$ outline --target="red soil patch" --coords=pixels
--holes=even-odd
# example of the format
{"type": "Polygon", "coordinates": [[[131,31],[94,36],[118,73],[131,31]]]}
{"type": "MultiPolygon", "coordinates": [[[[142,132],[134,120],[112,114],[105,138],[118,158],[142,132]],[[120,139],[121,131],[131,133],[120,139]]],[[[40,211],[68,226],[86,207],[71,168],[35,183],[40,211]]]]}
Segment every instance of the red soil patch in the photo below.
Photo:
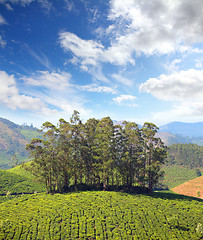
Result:
{"type": "Polygon", "coordinates": [[[198,197],[202,199],[203,199],[203,176],[199,177],[184,183],[172,189],[171,190],[179,194],[185,195],[189,196],[198,197]]]}

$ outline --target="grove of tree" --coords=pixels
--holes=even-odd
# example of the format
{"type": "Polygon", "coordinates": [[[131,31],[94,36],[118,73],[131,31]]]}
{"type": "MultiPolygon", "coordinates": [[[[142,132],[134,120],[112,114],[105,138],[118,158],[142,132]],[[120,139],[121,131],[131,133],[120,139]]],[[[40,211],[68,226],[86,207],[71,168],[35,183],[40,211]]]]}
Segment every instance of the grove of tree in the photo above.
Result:
{"type": "Polygon", "coordinates": [[[155,135],[158,131],[158,127],[152,123],[145,122],[141,130],[136,123],[124,121],[122,125],[114,125],[110,117],[105,117],[100,120],[94,118],[88,119],[84,124],[80,119],[79,112],[75,111],[70,119],[70,123],[61,118],[56,126],[49,122],[44,123],[42,129],[44,135],[43,139],[33,138],[26,148],[30,153],[32,162],[28,170],[32,172],[40,181],[44,182],[48,193],[62,192],[70,186],[70,179],[76,188],[79,183],[101,187],[104,191],[113,186],[115,187],[124,186],[129,190],[134,186],[140,186],[147,189],[151,193],[154,186],[164,174],[160,167],[165,163],[166,153],[166,149],[160,138],[156,138],[155,135]]]}

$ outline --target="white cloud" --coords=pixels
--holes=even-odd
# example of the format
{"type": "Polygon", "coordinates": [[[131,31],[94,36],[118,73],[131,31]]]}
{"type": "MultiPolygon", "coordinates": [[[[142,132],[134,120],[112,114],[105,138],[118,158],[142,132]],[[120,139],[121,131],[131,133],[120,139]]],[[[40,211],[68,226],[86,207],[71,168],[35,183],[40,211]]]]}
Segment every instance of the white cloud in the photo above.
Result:
{"type": "Polygon", "coordinates": [[[14,9],[9,5],[11,4],[6,3],[5,5],[8,10],[13,11],[14,9]]]}
{"type": "Polygon", "coordinates": [[[197,101],[193,102],[188,101],[184,102],[180,102],[173,105],[172,108],[165,111],[160,112],[156,112],[152,113],[152,121],[157,122],[161,125],[175,120],[176,121],[191,122],[195,122],[202,121],[203,113],[203,102],[199,101],[200,102],[197,101]]]}
{"type": "Polygon", "coordinates": [[[79,90],[91,92],[106,93],[116,94],[117,92],[117,90],[107,86],[99,86],[95,84],[90,84],[92,85],[78,86],[78,88],[79,90]]]}
{"type": "Polygon", "coordinates": [[[5,72],[4,71],[0,71],[0,87],[1,85],[0,92],[0,103],[2,103],[6,105],[10,108],[15,110],[16,109],[31,110],[41,112],[42,110],[47,108],[43,102],[38,98],[36,98],[20,94],[18,88],[17,88],[15,79],[13,75],[9,75],[5,72]]]}
{"type": "MultiPolygon", "coordinates": [[[[30,76],[25,76],[21,78],[24,80],[25,91],[39,99],[44,103],[45,107],[42,108],[43,114],[55,119],[56,120],[62,117],[67,117],[67,115],[71,115],[75,109],[77,110],[86,117],[90,111],[86,108],[83,107],[86,100],[84,100],[82,96],[78,91],[81,87],[70,83],[71,75],[70,73],[61,71],[56,72],[40,71],[30,76]],[[32,88],[27,89],[26,86],[32,86],[32,88]],[[39,92],[38,87],[40,87],[40,91],[39,92]],[[55,114],[55,116],[51,115],[55,114]],[[52,106],[48,107],[45,106],[52,106]]],[[[105,91],[109,90],[104,88],[104,92],[105,91]]]]}
{"type": "Polygon", "coordinates": [[[83,67],[89,65],[97,66],[97,61],[101,58],[102,54],[103,45],[92,40],[84,40],[80,38],[76,35],[72,33],[68,32],[61,32],[59,35],[60,43],[63,48],[67,51],[71,51],[74,55],[75,58],[73,59],[77,58],[81,59],[81,63],[83,67]]]}
{"type": "Polygon", "coordinates": [[[62,32],[59,34],[60,44],[65,50],[73,53],[74,57],[80,60],[82,68],[87,71],[89,65],[95,66],[99,63],[106,62],[117,65],[135,64],[135,56],[140,56],[140,54],[151,55],[157,54],[159,55],[172,53],[178,51],[182,53],[187,52],[193,52],[193,44],[203,41],[203,7],[202,0],[196,0],[191,2],[190,0],[179,0],[175,1],[155,0],[151,1],[145,0],[140,1],[136,0],[111,0],[108,18],[112,23],[104,29],[100,27],[95,30],[96,36],[102,38],[100,42],[92,40],[84,40],[72,33],[66,32],[62,32]],[[106,45],[101,44],[102,40],[105,40],[106,45]]]}
{"type": "Polygon", "coordinates": [[[47,0],[0,0],[0,4],[4,4],[8,10],[13,10],[13,9],[9,3],[14,4],[18,4],[24,7],[25,7],[31,3],[35,1],[39,2],[40,6],[48,11],[50,11],[51,7],[52,7],[52,3],[47,0]]]}
{"type": "Polygon", "coordinates": [[[170,64],[168,63],[164,65],[166,69],[170,72],[176,72],[180,69],[179,68],[178,64],[180,64],[182,60],[180,59],[174,59],[170,64]]]}
{"type": "Polygon", "coordinates": [[[52,3],[47,0],[38,0],[38,1],[43,9],[44,9],[49,12],[50,11],[52,7],[52,3]]]}
{"type": "Polygon", "coordinates": [[[198,59],[194,60],[196,61],[195,67],[198,68],[202,68],[202,66],[203,68],[202,61],[198,59]]]}
{"type": "Polygon", "coordinates": [[[142,53],[149,55],[154,54],[165,54],[179,50],[182,46],[203,41],[203,17],[202,13],[203,9],[203,5],[201,0],[197,0],[192,2],[189,0],[167,1],[163,0],[157,0],[151,1],[145,0],[141,1],[129,0],[124,1],[120,0],[112,0],[111,3],[110,20],[114,20],[120,19],[122,26],[125,21],[128,27],[125,33],[115,40],[115,44],[117,48],[123,50],[124,45],[127,51],[132,54],[133,52],[142,53]]]}
{"type": "Polygon", "coordinates": [[[20,5],[24,6],[28,5],[32,2],[36,0],[0,0],[0,3],[5,4],[9,3],[16,4],[22,4],[20,5]]]}
{"type": "Polygon", "coordinates": [[[149,79],[144,83],[140,85],[140,91],[150,93],[154,96],[159,99],[165,100],[192,101],[196,101],[203,100],[203,70],[190,69],[186,71],[184,71],[176,72],[169,75],[161,75],[157,78],[151,78],[149,79]]]}
{"type": "Polygon", "coordinates": [[[47,68],[47,69],[51,71],[54,68],[51,65],[50,61],[49,60],[45,54],[43,52],[37,53],[27,44],[24,44],[23,47],[35,60],[43,66],[47,68]]]}
{"type": "Polygon", "coordinates": [[[190,121],[201,121],[203,116],[203,70],[189,69],[190,70],[176,72],[169,75],[161,75],[157,78],[150,78],[144,83],[140,85],[140,91],[150,93],[158,99],[172,101],[173,105],[171,109],[161,112],[153,113],[153,117],[154,121],[160,121],[158,122],[169,121],[174,121],[175,118],[177,122],[178,121],[188,121],[190,118],[190,121]]]}
{"type": "Polygon", "coordinates": [[[113,98],[114,102],[120,105],[126,105],[131,107],[135,107],[138,105],[135,103],[134,102],[136,98],[135,96],[129,95],[122,95],[120,96],[119,96],[115,98],[113,98]]]}
{"type": "Polygon", "coordinates": [[[5,47],[6,43],[6,41],[2,39],[2,36],[0,34],[0,45],[3,49],[5,47]]]}
{"type": "Polygon", "coordinates": [[[111,76],[115,79],[117,79],[115,80],[127,86],[132,86],[133,85],[133,81],[130,79],[128,79],[124,77],[120,74],[114,74],[111,76]]]}
{"type": "Polygon", "coordinates": [[[52,90],[61,91],[65,91],[70,85],[69,80],[70,82],[71,74],[67,72],[53,72],[43,71],[39,71],[38,73],[33,76],[29,77],[25,77],[21,78],[26,82],[24,83],[34,86],[39,86],[47,88],[52,90]]]}
{"type": "Polygon", "coordinates": [[[4,19],[2,15],[0,15],[0,25],[7,24],[6,20],[4,19]]]}

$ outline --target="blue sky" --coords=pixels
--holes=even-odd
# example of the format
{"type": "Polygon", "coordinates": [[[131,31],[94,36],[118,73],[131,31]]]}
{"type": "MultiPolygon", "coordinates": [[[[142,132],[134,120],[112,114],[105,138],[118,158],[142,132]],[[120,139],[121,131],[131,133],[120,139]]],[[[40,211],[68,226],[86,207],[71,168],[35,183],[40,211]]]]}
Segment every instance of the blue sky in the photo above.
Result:
{"type": "Polygon", "coordinates": [[[114,120],[127,120],[142,124],[147,121],[152,122],[159,126],[173,121],[196,122],[203,120],[203,9],[202,0],[140,0],[112,0],[108,1],[96,0],[0,0],[0,116],[20,124],[25,123],[39,127],[47,120],[56,124],[61,117],[68,120],[76,108],[80,113],[81,119],[86,120],[93,117],[98,118],[109,116],[114,120]]]}

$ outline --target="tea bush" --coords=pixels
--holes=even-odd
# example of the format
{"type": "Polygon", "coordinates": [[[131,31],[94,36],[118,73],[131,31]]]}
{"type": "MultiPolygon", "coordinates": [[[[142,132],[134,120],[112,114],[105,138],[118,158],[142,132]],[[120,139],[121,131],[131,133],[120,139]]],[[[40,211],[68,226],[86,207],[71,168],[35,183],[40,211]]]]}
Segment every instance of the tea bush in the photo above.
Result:
{"type": "Polygon", "coordinates": [[[191,239],[196,240],[200,239],[199,233],[196,229],[198,224],[203,222],[203,218],[202,214],[203,210],[202,200],[188,197],[179,198],[179,195],[154,193],[153,195],[134,195],[125,193],[107,192],[81,192],[75,193],[50,195],[46,194],[39,194],[25,195],[5,202],[0,204],[0,239],[72,239],[154,239],[173,239],[184,240],[191,239]]]}

